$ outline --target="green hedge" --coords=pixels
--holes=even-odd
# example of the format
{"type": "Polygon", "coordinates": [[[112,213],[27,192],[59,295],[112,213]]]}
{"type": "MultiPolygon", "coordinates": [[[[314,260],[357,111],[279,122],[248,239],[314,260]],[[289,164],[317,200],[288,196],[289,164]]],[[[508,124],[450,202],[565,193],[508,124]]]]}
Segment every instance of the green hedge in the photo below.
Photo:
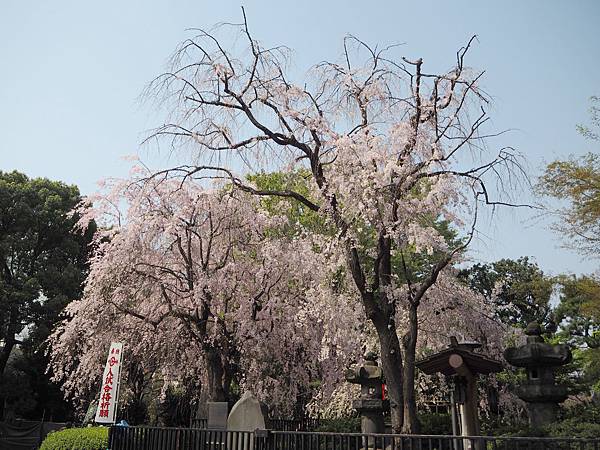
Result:
{"type": "Polygon", "coordinates": [[[90,427],[86,428],[74,428],[53,432],[48,435],[41,445],[40,450],[105,450],[108,446],[108,428],[104,427],[90,427]]]}
{"type": "Polygon", "coordinates": [[[360,417],[345,417],[347,418],[325,419],[321,419],[321,425],[314,430],[318,432],[350,433],[360,433],[361,429],[361,421],[360,417]]]}
{"type": "Polygon", "coordinates": [[[554,437],[566,437],[587,438],[591,439],[600,437],[600,423],[588,421],[586,422],[584,417],[580,418],[571,418],[560,421],[545,428],[549,436],[554,437]]]}
{"type": "Polygon", "coordinates": [[[452,435],[451,415],[448,413],[443,413],[425,412],[418,415],[421,427],[420,432],[421,434],[430,435],[452,435]]]}

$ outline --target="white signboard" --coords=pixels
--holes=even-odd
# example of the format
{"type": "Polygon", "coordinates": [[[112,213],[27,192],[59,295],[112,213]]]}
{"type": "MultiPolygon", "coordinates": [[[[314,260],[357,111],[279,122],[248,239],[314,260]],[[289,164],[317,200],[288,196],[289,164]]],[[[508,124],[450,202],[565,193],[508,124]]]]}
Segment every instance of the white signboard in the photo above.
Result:
{"type": "Polygon", "coordinates": [[[106,365],[103,374],[102,383],[100,391],[100,396],[94,422],[101,423],[114,423],[116,414],[118,400],[120,376],[122,361],[123,347],[123,343],[111,343],[106,365]]]}

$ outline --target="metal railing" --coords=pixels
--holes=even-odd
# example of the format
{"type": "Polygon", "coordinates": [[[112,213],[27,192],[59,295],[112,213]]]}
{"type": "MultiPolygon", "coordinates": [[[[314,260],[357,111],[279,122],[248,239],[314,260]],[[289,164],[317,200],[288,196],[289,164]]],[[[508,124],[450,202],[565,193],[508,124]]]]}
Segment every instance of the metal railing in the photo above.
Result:
{"type": "Polygon", "coordinates": [[[208,424],[208,419],[206,418],[193,418],[191,421],[191,427],[194,428],[206,429],[208,424]]]}
{"type": "Polygon", "coordinates": [[[282,431],[313,431],[323,425],[328,423],[327,419],[304,418],[302,419],[269,419],[269,428],[273,430],[282,431]]]}
{"type": "Polygon", "coordinates": [[[426,435],[365,434],[357,433],[298,432],[282,431],[258,430],[254,432],[242,431],[230,431],[183,428],[130,427],[113,426],[110,430],[108,447],[112,450],[358,450],[362,449],[401,450],[600,450],[600,439],[556,438],[510,437],[499,437],[477,436],[473,437],[426,435]]]}
{"type": "MultiPolygon", "coordinates": [[[[267,419],[267,426],[269,429],[281,431],[313,431],[322,425],[327,423],[327,420],[311,418],[293,419],[285,419],[278,418],[274,419],[267,419]]],[[[191,420],[191,427],[205,429],[208,427],[208,419],[204,418],[196,418],[191,420]]]]}

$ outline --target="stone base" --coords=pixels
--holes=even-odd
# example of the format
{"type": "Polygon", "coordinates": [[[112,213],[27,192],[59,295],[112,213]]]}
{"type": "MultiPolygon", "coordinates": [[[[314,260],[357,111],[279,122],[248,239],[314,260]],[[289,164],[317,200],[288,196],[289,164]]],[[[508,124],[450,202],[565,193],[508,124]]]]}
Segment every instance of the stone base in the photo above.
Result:
{"type": "Polygon", "coordinates": [[[368,413],[362,412],[361,417],[361,432],[365,434],[381,434],[385,432],[385,427],[382,414],[380,413],[368,413]]]}
{"type": "Polygon", "coordinates": [[[530,425],[534,428],[540,428],[546,425],[551,424],[556,421],[557,416],[559,407],[557,403],[544,403],[537,402],[533,403],[528,403],[527,406],[529,418],[530,425]]]}

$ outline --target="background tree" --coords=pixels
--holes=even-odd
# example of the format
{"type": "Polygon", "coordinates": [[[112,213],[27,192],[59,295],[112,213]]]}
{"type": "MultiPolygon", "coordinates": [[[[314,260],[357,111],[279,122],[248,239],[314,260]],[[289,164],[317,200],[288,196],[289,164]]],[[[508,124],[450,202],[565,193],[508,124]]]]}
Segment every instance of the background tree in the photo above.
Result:
{"type": "Polygon", "coordinates": [[[575,395],[582,392],[588,395],[590,391],[600,392],[600,364],[600,282],[595,276],[563,276],[556,278],[560,287],[559,302],[555,310],[557,320],[560,324],[558,339],[571,345],[574,351],[574,360],[569,371],[572,391],[575,395]]]}
{"type": "MultiPolygon", "coordinates": [[[[557,219],[553,226],[563,239],[564,246],[583,255],[596,258],[600,256],[600,157],[596,150],[577,157],[572,155],[567,159],[554,161],[548,164],[536,187],[538,194],[560,200],[566,206],[550,211],[557,219]]],[[[589,392],[590,388],[598,390],[597,378],[600,373],[600,361],[598,328],[600,313],[600,292],[597,276],[593,275],[561,276],[557,279],[560,288],[560,302],[556,309],[557,318],[561,320],[559,338],[575,346],[574,357],[570,373],[575,382],[574,389],[589,392]]],[[[600,138],[598,132],[600,128],[600,99],[594,95],[591,99],[590,118],[590,125],[578,125],[577,130],[593,145],[597,145],[600,138]]]]}
{"type": "MultiPolygon", "coordinates": [[[[56,388],[49,384],[45,371],[46,361],[42,344],[64,306],[71,300],[80,297],[82,284],[87,272],[87,254],[92,232],[81,236],[71,231],[78,218],[69,212],[81,201],[77,187],[41,178],[29,179],[26,175],[16,172],[6,173],[0,172],[0,339],[2,346],[0,353],[0,377],[4,376],[8,361],[16,345],[23,345],[22,351],[18,357],[19,367],[27,373],[38,401],[38,408],[30,413],[42,416],[44,408],[59,409],[60,401],[56,388]]],[[[0,400],[0,417],[4,402],[0,400]]]]}
{"type": "MultiPolygon", "coordinates": [[[[582,254],[596,257],[600,256],[600,154],[596,150],[579,157],[572,156],[565,160],[557,160],[548,164],[537,185],[537,190],[540,195],[547,196],[566,202],[566,206],[553,212],[558,219],[554,227],[564,240],[564,245],[582,254]]],[[[581,134],[593,143],[598,143],[599,139],[598,131],[600,127],[600,99],[592,96],[591,119],[591,126],[579,126],[578,129],[581,134]]]]}
{"type": "Polygon", "coordinates": [[[383,370],[388,384],[393,430],[415,432],[417,425],[414,380],[414,364],[418,332],[418,307],[429,299],[427,293],[443,271],[469,243],[480,203],[494,203],[485,181],[518,166],[510,148],[486,159],[483,155],[487,115],[484,109],[488,101],[479,85],[482,73],[467,69],[464,58],[472,42],[458,51],[453,69],[445,73],[432,74],[425,71],[422,59],[391,58],[392,49],[376,51],[354,37],[345,39],[343,62],[317,64],[310,82],[293,83],[284,71],[287,52],[283,47],[265,48],[251,37],[245,24],[236,29],[246,37],[238,58],[214,36],[202,31],[194,38],[184,42],[174,58],[174,68],[151,83],[150,96],[162,98],[170,111],[170,121],[154,132],[153,137],[167,139],[171,145],[191,144],[197,151],[196,164],[175,168],[169,175],[187,178],[223,178],[239,189],[256,195],[296,199],[305,207],[322,215],[335,230],[327,246],[338,246],[366,317],[377,332],[383,370]],[[262,190],[234,175],[226,155],[256,172],[261,165],[277,171],[306,170],[310,175],[310,198],[297,190],[262,190]],[[409,247],[438,256],[428,272],[416,279],[405,269],[402,280],[392,271],[392,257],[406,262],[405,250],[409,247]],[[459,248],[450,248],[431,222],[439,217],[465,227],[465,239],[459,248]],[[408,318],[400,339],[398,332],[398,315],[408,318]],[[375,239],[361,239],[364,229],[373,230],[375,239]]]}
{"type": "Polygon", "coordinates": [[[467,269],[463,269],[459,275],[474,290],[484,296],[487,301],[494,306],[494,313],[502,322],[510,326],[524,328],[533,320],[545,326],[552,319],[551,315],[552,309],[550,303],[550,299],[553,292],[554,280],[550,277],[546,276],[536,263],[530,261],[528,257],[522,257],[516,260],[504,259],[488,264],[476,264],[467,269]]]}

